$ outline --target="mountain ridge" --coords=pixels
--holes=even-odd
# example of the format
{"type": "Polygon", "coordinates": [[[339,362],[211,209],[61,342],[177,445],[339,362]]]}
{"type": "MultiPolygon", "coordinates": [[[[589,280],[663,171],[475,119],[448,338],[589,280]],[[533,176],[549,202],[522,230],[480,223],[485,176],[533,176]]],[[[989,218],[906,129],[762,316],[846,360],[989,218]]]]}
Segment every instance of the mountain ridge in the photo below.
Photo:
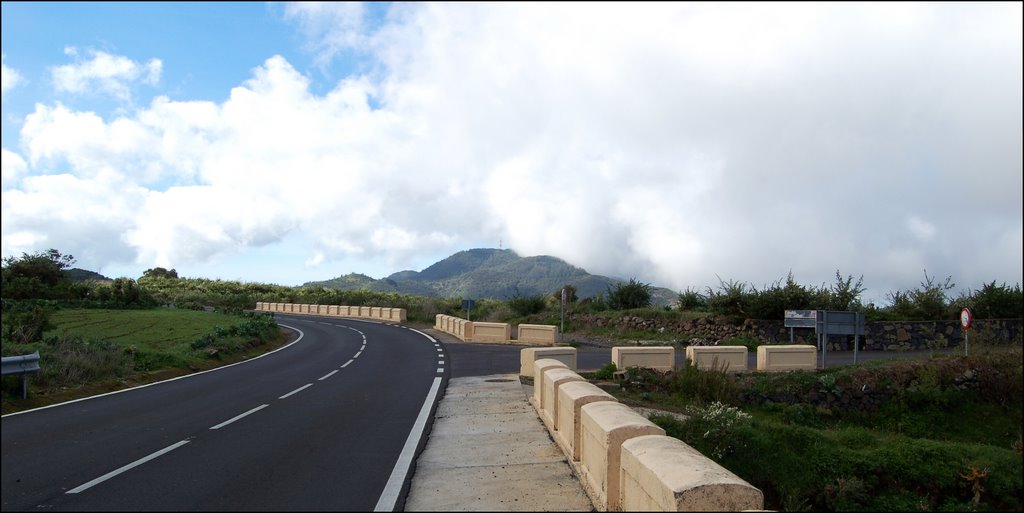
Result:
{"type": "MultiPolygon", "coordinates": [[[[549,295],[560,289],[563,285],[570,284],[577,288],[577,296],[581,299],[605,293],[611,287],[625,282],[624,280],[591,274],[558,258],[546,255],[523,257],[508,249],[476,248],[458,252],[429,266],[422,271],[402,270],[377,280],[364,275],[352,273],[327,280],[306,282],[302,286],[317,286],[342,290],[364,290],[442,297],[457,297],[479,299],[508,299],[516,295],[549,295]]],[[[665,306],[675,299],[676,293],[668,289],[652,286],[652,306],[665,306]]]]}

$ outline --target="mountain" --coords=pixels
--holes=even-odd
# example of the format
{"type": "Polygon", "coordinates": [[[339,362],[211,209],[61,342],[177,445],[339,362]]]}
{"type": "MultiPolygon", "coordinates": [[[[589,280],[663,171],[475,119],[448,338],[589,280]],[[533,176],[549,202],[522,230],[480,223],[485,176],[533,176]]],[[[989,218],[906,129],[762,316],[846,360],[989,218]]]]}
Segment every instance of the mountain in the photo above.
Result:
{"type": "Polygon", "coordinates": [[[66,271],[67,278],[72,281],[85,281],[90,280],[104,282],[109,282],[113,281],[112,279],[104,276],[96,272],[78,268],[73,268],[66,271]]]}
{"type": "MultiPolygon", "coordinates": [[[[379,280],[360,274],[351,274],[324,281],[308,282],[303,286],[318,286],[343,290],[365,290],[442,297],[509,299],[517,292],[521,295],[550,295],[567,283],[577,287],[577,296],[581,299],[605,293],[608,288],[624,281],[603,276],[590,274],[555,257],[547,256],[521,257],[511,250],[491,249],[472,249],[459,252],[434,264],[419,272],[408,270],[398,272],[379,280]]],[[[677,295],[669,289],[652,288],[652,302],[658,306],[669,304],[677,295]]]]}

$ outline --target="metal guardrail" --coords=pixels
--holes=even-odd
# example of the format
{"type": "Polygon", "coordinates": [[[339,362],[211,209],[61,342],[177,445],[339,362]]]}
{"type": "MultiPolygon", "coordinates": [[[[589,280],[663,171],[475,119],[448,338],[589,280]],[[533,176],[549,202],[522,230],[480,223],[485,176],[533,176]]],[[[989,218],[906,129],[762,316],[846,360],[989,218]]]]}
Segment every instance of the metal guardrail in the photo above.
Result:
{"type": "Polygon", "coordinates": [[[39,361],[40,357],[38,351],[27,355],[23,355],[7,357],[2,358],[2,376],[13,375],[21,375],[22,391],[22,399],[27,399],[27,380],[28,374],[38,373],[40,370],[39,361]]]}

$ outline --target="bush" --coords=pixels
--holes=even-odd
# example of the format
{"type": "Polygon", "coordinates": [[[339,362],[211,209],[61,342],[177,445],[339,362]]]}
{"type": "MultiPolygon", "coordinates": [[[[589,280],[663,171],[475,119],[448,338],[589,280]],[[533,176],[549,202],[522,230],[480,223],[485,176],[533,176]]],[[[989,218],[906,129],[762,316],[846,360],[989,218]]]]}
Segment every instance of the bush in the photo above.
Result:
{"type": "Polygon", "coordinates": [[[521,296],[517,287],[513,296],[508,301],[510,308],[518,315],[522,317],[542,312],[547,306],[546,298],[542,295],[521,296]]]}
{"type": "Polygon", "coordinates": [[[603,380],[608,380],[613,378],[615,372],[618,370],[614,362],[610,362],[594,373],[593,376],[594,379],[603,380]]]}
{"type": "Polygon", "coordinates": [[[616,285],[613,289],[610,285],[608,288],[608,304],[611,309],[620,310],[643,308],[650,306],[651,302],[651,285],[639,282],[631,277],[628,283],[621,283],[616,285]]]}
{"type": "Polygon", "coordinates": [[[41,341],[43,337],[43,333],[53,327],[50,321],[50,316],[53,307],[45,302],[32,301],[26,302],[5,301],[2,316],[2,334],[4,340],[18,344],[29,344],[41,341]]]}

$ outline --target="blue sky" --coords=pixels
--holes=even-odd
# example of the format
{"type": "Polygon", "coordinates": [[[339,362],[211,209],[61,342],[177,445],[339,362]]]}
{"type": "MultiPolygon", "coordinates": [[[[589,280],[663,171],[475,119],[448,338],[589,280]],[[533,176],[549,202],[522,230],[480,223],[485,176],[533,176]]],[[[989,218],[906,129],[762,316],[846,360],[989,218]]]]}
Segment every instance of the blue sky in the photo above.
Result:
{"type": "Polygon", "coordinates": [[[835,271],[864,277],[867,299],[883,303],[887,292],[915,287],[928,275],[953,278],[960,291],[991,281],[1022,281],[1021,4],[1011,3],[441,4],[407,3],[2,3],[3,91],[3,257],[54,247],[77,258],[79,266],[109,275],[136,277],[152,266],[174,267],[181,275],[294,285],[358,271],[378,278],[402,269],[420,269],[458,250],[503,245],[525,255],[552,254],[595,273],[634,278],[675,289],[717,287],[719,278],[766,286],[792,272],[800,284],[833,283],[835,271]]]}

